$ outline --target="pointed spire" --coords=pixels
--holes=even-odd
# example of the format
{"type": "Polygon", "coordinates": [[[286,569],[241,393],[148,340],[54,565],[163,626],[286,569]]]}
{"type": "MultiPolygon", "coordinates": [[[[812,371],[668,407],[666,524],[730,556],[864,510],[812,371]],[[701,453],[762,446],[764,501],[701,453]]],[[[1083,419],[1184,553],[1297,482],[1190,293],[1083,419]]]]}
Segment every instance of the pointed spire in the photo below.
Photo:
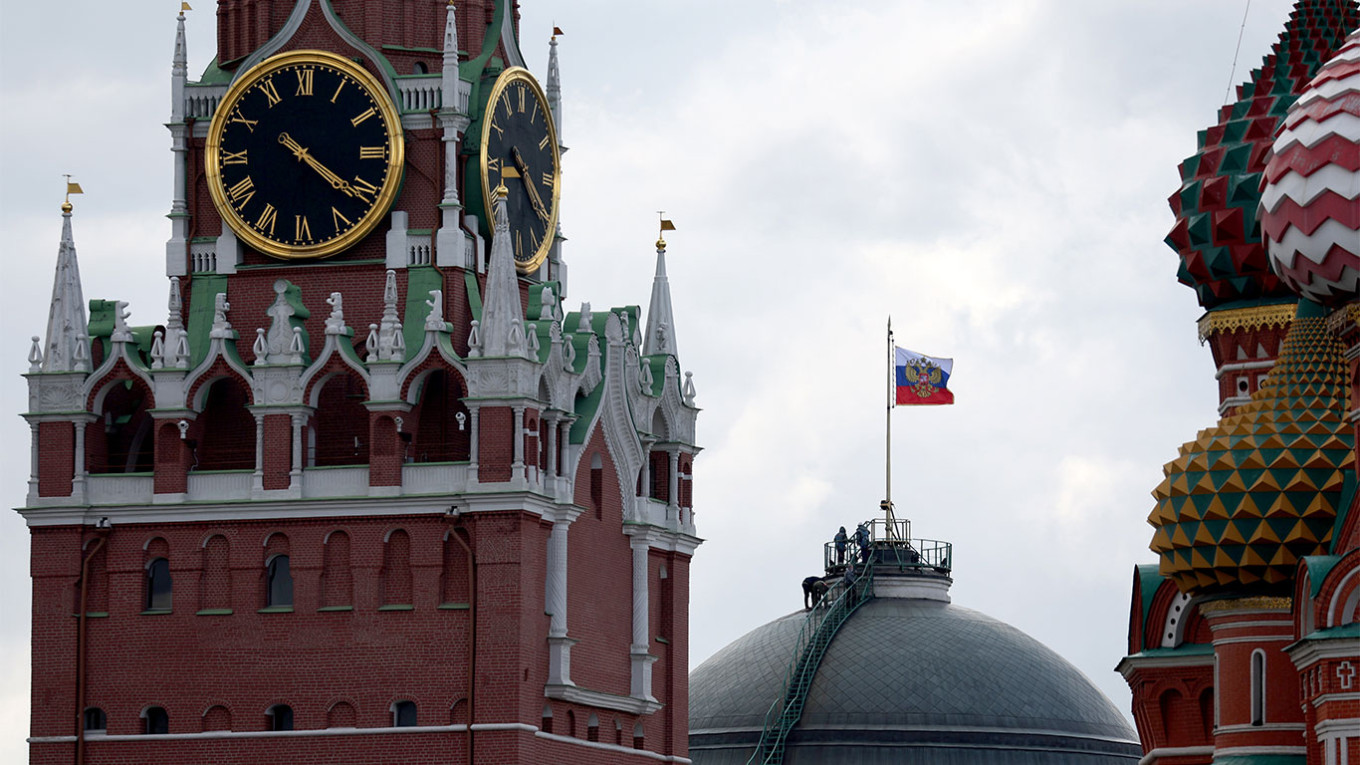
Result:
{"type": "Polygon", "coordinates": [[[188,4],[183,4],[177,19],[177,28],[172,65],[172,108],[171,123],[178,123],[183,122],[185,117],[184,98],[184,92],[188,77],[187,47],[184,8],[188,4]]]}
{"type": "Polygon", "coordinates": [[[453,0],[449,0],[447,4],[446,20],[443,44],[443,63],[441,83],[443,100],[442,105],[444,110],[454,110],[458,105],[457,99],[459,76],[459,45],[455,5],[453,0]]]}
{"type": "Polygon", "coordinates": [[[563,145],[563,127],[562,118],[560,72],[557,53],[557,37],[562,31],[554,26],[554,33],[550,39],[550,45],[546,89],[546,95],[556,131],[558,145],[563,145]]]}
{"type": "Polygon", "coordinates": [[[657,266],[649,305],[646,329],[643,341],[643,355],[678,355],[675,331],[675,323],[665,263],[665,255],[666,243],[662,237],[656,241],[657,253],[657,266]]]}
{"type": "Polygon", "coordinates": [[[79,354],[78,347],[88,335],[88,326],[71,222],[73,208],[68,201],[62,204],[63,225],[55,272],[44,353],[41,365],[41,372],[88,371],[88,354],[79,354]]]}
{"type": "Polygon", "coordinates": [[[524,352],[523,311],[510,242],[506,197],[509,191],[502,185],[495,190],[495,226],[480,323],[481,355],[488,357],[521,356],[524,352]]]}

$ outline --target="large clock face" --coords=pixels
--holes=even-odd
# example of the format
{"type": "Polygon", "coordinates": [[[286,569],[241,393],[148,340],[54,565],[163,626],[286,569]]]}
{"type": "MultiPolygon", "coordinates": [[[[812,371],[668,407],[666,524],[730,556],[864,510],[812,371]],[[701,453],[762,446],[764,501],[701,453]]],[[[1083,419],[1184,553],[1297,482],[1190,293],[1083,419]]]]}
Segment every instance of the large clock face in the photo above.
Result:
{"type": "Polygon", "coordinates": [[[210,193],[223,220],[243,242],[264,253],[283,259],[327,257],[355,244],[373,229],[393,202],[401,182],[404,148],[399,116],[380,82],[349,60],[323,51],[302,50],[271,57],[242,75],[232,85],[218,107],[210,127],[205,159],[210,193]]]}
{"type": "Polygon", "coordinates": [[[560,193],[559,154],[555,130],[545,96],[530,73],[523,68],[511,68],[500,74],[493,87],[484,113],[481,143],[481,172],[487,220],[494,220],[493,190],[502,183],[509,192],[506,199],[512,249],[518,270],[526,274],[537,270],[549,253],[556,231],[560,193]]]}

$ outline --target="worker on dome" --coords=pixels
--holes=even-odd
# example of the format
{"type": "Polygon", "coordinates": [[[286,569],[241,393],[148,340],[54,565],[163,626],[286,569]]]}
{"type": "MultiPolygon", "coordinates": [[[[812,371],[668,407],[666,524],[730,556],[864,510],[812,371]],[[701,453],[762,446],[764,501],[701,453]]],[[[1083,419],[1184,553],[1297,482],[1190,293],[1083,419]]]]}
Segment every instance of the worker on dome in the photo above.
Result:
{"type": "Polygon", "coordinates": [[[845,554],[848,541],[848,537],[845,527],[841,526],[834,538],[837,559],[836,561],[839,566],[845,564],[845,554]]]}

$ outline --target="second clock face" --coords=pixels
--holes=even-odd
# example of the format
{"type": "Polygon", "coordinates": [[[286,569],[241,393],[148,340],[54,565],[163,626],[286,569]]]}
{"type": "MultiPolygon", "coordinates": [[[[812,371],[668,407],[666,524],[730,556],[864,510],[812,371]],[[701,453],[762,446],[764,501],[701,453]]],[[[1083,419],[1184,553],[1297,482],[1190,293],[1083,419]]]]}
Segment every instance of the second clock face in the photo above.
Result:
{"type": "Polygon", "coordinates": [[[531,74],[522,68],[510,68],[500,75],[493,87],[484,113],[481,152],[483,196],[487,203],[487,220],[494,220],[493,190],[502,183],[509,193],[506,199],[512,249],[518,270],[527,274],[538,269],[548,254],[555,236],[560,194],[559,154],[555,130],[545,97],[531,74]]]}
{"type": "Polygon", "coordinates": [[[403,148],[399,118],[379,81],[350,61],[322,51],[297,51],[270,58],[238,79],[223,98],[210,127],[206,156],[210,192],[222,217],[245,243],[270,255],[286,258],[313,258],[329,256],[354,244],[377,224],[397,194],[403,165],[403,148]]]}

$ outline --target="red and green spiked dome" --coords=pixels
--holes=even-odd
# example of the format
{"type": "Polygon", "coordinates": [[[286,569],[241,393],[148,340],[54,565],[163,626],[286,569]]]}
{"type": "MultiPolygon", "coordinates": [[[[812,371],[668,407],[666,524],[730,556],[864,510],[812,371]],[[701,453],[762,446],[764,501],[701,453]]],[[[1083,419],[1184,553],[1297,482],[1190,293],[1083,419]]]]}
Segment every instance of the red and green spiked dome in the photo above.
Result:
{"type": "Polygon", "coordinates": [[[1293,290],[1316,302],[1334,304],[1360,298],[1360,28],[1351,34],[1335,57],[1324,65],[1289,111],[1266,168],[1260,215],[1261,226],[1273,269],[1293,290]]]}
{"type": "Polygon", "coordinates": [[[1296,561],[1300,556],[1326,554],[1346,478],[1354,463],[1354,434],[1344,418],[1349,409],[1348,367],[1341,342],[1326,327],[1325,308],[1302,300],[1274,368],[1249,402],[1181,447],[1179,456],[1164,467],[1165,478],[1153,492],[1157,505],[1147,520],[1156,529],[1150,546],[1160,557],[1160,571],[1186,592],[1285,582],[1292,578],[1296,561]]]}
{"type": "Polygon", "coordinates": [[[1179,281],[1195,289],[1201,306],[1211,310],[1229,303],[1274,302],[1294,295],[1272,271],[1262,241],[1257,215],[1262,177],[1269,150],[1290,106],[1324,62],[1331,58],[1350,30],[1360,24],[1360,14],[1354,0],[1299,0],[1272,51],[1238,90],[1239,100],[1220,109],[1218,124],[1198,134],[1198,151],[1180,164],[1181,187],[1168,199],[1177,221],[1165,241],[1180,254],[1179,281]]]}

